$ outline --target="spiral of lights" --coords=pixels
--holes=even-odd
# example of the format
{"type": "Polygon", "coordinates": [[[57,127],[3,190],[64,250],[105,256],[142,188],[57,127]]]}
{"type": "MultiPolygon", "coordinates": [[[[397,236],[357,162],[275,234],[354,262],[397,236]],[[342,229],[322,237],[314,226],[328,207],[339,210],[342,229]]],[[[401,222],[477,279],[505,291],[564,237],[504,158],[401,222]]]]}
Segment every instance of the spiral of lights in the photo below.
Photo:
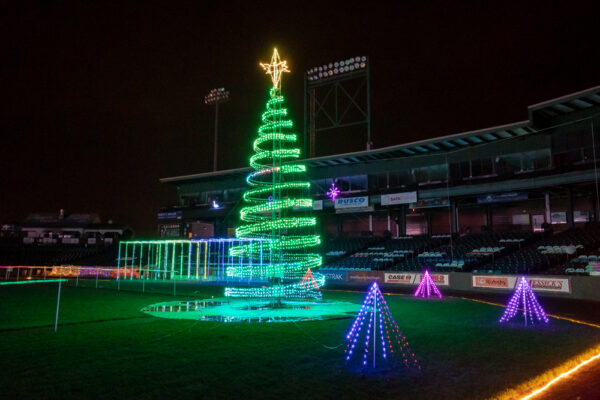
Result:
{"type": "MultiPolygon", "coordinates": [[[[272,286],[257,288],[226,288],[226,295],[231,296],[256,297],[305,297],[302,293],[313,292],[298,282],[308,269],[318,268],[322,264],[321,256],[310,249],[320,245],[321,241],[320,235],[313,234],[317,222],[315,217],[306,215],[305,211],[312,208],[313,199],[301,197],[310,187],[310,182],[301,179],[306,170],[306,165],[295,162],[300,156],[300,149],[296,147],[297,135],[292,132],[293,124],[284,105],[280,82],[282,72],[289,72],[285,61],[281,61],[276,49],[270,64],[261,64],[272,77],[273,83],[266,106],[266,110],[262,115],[257,137],[253,144],[254,153],[250,159],[250,165],[253,170],[247,177],[246,181],[250,187],[243,195],[243,199],[246,204],[240,211],[240,219],[244,223],[236,228],[235,233],[237,238],[251,238],[270,239],[266,244],[250,243],[234,247],[230,251],[230,255],[255,260],[250,264],[228,267],[227,276],[239,278],[266,278],[273,281],[272,286]]],[[[313,279],[324,282],[324,276],[316,273],[313,279]]],[[[320,293],[307,296],[319,297],[320,293]]]]}

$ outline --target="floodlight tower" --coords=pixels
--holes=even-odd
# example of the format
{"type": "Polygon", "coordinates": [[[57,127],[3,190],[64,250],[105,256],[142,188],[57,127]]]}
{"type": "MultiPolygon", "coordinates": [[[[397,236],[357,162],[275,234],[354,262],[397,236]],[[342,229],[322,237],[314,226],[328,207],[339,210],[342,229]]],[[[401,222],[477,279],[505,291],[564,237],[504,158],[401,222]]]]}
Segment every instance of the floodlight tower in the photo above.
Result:
{"type": "Polygon", "coordinates": [[[366,149],[370,150],[372,146],[371,133],[370,75],[369,59],[365,56],[358,56],[325,64],[308,69],[304,76],[305,98],[304,111],[304,143],[305,153],[309,157],[315,157],[315,142],[317,133],[324,131],[333,130],[359,125],[364,125],[366,129],[366,149]]]}
{"type": "Polygon", "coordinates": [[[204,104],[209,105],[215,105],[215,117],[214,140],[213,172],[217,170],[217,162],[218,140],[218,116],[219,104],[226,103],[229,99],[229,91],[227,91],[223,88],[213,88],[204,98],[204,104]]]}

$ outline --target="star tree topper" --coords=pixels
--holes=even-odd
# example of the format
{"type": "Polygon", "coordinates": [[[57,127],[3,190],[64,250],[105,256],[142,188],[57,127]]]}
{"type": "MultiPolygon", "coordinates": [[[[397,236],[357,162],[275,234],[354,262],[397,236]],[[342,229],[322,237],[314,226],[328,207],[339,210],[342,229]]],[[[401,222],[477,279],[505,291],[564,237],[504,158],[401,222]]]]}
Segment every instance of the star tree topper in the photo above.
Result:
{"type": "Polygon", "coordinates": [[[281,76],[283,72],[290,72],[287,65],[287,61],[281,60],[276,47],[274,50],[271,60],[271,64],[260,63],[261,67],[265,70],[266,74],[271,75],[272,80],[274,89],[279,89],[280,87],[281,76]]]}

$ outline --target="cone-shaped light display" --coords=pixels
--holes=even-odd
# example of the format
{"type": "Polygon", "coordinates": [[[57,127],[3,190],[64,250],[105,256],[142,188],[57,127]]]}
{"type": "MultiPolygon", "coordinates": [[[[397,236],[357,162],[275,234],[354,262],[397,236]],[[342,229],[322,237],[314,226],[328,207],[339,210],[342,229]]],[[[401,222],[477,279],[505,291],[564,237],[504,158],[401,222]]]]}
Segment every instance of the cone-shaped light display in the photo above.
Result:
{"type": "Polygon", "coordinates": [[[521,276],[517,282],[514,293],[509,302],[502,317],[499,320],[500,323],[510,321],[518,312],[520,306],[523,311],[525,325],[532,324],[536,322],[541,322],[548,323],[549,321],[544,310],[538,302],[536,297],[524,276],[521,276]]]}
{"type": "Polygon", "coordinates": [[[430,275],[428,270],[425,270],[421,280],[414,294],[417,297],[428,298],[434,295],[441,299],[442,295],[430,275]]]}
{"type": "Polygon", "coordinates": [[[346,337],[348,343],[345,350],[345,360],[348,365],[360,368],[365,371],[372,371],[382,368],[387,368],[399,365],[410,368],[421,369],[419,364],[407,341],[393,317],[377,283],[373,283],[370,288],[360,309],[346,337]]]}

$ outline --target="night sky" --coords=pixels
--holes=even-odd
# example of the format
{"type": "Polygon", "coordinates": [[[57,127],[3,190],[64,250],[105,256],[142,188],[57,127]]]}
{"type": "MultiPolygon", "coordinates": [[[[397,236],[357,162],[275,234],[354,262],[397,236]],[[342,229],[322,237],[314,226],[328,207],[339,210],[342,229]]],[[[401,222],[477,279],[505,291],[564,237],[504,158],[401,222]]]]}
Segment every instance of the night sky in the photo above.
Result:
{"type": "MultiPolygon", "coordinates": [[[[582,2],[472,2],[402,1],[393,6],[368,2],[293,2],[294,8],[277,3],[199,1],[191,2],[72,2],[45,1],[37,3],[15,1],[0,8],[0,27],[2,47],[0,127],[2,134],[0,149],[0,223],[16,222],[35,211],[97,212],[103,220],[111,219],[131,225],[139,236],[150,236],[156,229],[157,208],[175,201],[174,189],[159,184],[158,178],[211,171],[214,109],[203,105],[203,96],[213,87],[225,86],[231,93],[231,101],[220,108],[220,169],[246,166],[270,81],[257,64],[268,60],[275,45],[293,70],[284,77],[283,90],[291,116],[301,132],[303,111],[303,71],[313,66],[361,55],[370,55],[372,72],[373,141],[375,148],[523,120],[527,118],[526,106],[600,84],[599,29],[600,8],[596,1],[582,2]]],[[[340,148],[340,137],[323,138],[322,155],[362,149],[363,138],[345,139],[346,148],[340,148]]]]}

